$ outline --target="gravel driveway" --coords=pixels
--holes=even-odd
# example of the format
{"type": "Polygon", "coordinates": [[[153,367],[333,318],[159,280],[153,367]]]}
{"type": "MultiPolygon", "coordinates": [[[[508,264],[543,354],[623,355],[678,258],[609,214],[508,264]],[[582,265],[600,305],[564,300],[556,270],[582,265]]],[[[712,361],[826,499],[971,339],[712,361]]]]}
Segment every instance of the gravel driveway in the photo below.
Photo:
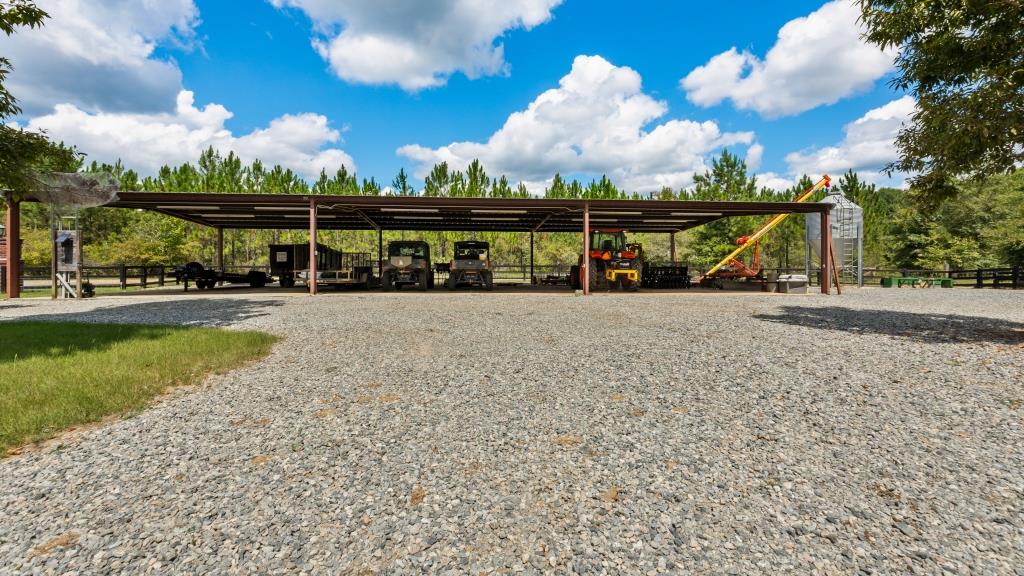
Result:
{"type": "Polygon", "coordinates": [[[201,389],[173,395],[139,415],[74,436],[57,447],[0,460],[0,573],[343,573],[370,574],[440,573],[881,573],[1024,574],[1024,292],[866,289],[838,297],[709,293],[572,295],[519,293],[264,295],[231,293],[96,298],[90,302],[0,302],[0,320],[21,317],[62,320],[192,323],[267,330],[285,337],[264,362],[208,379],[201,389]]]}

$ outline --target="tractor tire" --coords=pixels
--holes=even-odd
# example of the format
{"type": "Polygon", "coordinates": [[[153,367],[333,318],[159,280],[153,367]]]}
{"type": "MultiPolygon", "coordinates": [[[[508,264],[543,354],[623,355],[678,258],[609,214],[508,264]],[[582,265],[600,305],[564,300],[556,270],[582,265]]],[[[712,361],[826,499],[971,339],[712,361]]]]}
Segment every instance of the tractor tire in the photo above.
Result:
{"type": "Polygon", "coordinates": [[[632,281],[626,280],[623,285],[627,291],[632,292],[637,292],[640,287],[640,283],[637,281],[632,281]]]}
{"type": "Polygon", "coordinates": [[[616,279],[607,281],[608,289],[610,291],[618,291],[623,288],[623,281],[617,277],[616,279]]]}
{"type": "Polygon", "coordinates": [[[387,292],[392,291],[395,287],[392,281],[392,274],[388,271],[384,271],[381,277],[381,286],[382,290],[387,292]]]}
{"type": "Polygon", "coordinates": [[[424,292],[428,290],[428,275],[425,271],[418,276],[417,286],[419,291],[424,292]]]}
{"type": "Polygon", "coordinates": [[[493,291],[494,287],[493,277],[492,273],[488,271],[483,273],[482,276],[484,288],[487,291],[493,291]]]}
{"type": "Polygon", "coordinates": [[[187,277],[196,279],[197,281],[203,276],[204,268],[201,263],[197,262],[189,262],[183,266],[183,268],[187,277]]]}
{"type": "Polygon", "coordinates": [[[570,267],[569,278],[569,283],[571,289],[577,290],[582,288],[581,279],[581,267],[577,265],[570,267]]]}
{"type": "Polygon", "coordinates": [[[591,292],[608,290],[608,282],[604,275],[605,269],[604,263],[600,261],[592,259],[590,265],[590,290],[591,292]]]}

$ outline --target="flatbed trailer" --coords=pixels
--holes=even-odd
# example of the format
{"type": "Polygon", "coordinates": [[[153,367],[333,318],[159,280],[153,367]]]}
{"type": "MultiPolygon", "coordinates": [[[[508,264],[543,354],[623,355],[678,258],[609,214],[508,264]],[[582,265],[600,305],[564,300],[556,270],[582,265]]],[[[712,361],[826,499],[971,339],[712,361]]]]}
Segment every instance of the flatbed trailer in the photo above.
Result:
{"type": "Polygon", "coordinates": [[[251,270],[246,273],[231,273],[204,267],[201,263],[191,262],[184,265],[175,267],[173,273],[178,281],[184,283],[184,290],[187,291],[189,287],[189,281],[193,281],[198,289],[211,289],[221,283],[234,284],[246,284],[254,288],[262,288],[273,279],[264,272],[257,270],[251,270]]]}

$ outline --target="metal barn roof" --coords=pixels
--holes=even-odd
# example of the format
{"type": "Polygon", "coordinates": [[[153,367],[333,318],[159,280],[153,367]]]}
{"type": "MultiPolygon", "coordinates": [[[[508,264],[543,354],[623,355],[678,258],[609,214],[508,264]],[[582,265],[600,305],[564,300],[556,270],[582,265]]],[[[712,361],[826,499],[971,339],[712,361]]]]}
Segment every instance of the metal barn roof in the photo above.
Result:
{"type": "Polygon", "coordinates": [[[245,229],[309,229],[310,208],[316,207],[317,227],[322,230],[434,230],[457,231],[575,232],[582,230],[584,209],[589,209],[591,228],[620,228],[637,232],[670,232],[689,229],[723,217],[825,212],[829,207],[816,203],[704,201],[544,199],[528,198],[448,198],[379,196],[326,196],[261,194],[148,192],[120,192],[117,199],[105,206],[155,211],[211,227],[245,229]]]}

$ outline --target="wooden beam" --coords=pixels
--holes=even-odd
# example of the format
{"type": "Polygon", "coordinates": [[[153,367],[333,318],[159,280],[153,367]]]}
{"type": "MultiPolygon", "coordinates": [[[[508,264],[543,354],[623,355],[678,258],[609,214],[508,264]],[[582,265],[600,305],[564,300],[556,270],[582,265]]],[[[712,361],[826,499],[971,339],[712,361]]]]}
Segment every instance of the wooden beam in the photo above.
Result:
{"type": "Polygon", "coordinates": [[[309,203],[309,258],[308,281],[309,294],[314,297],[317,293],[317,210],[315,198],[310,198],[309,203]]]}
{"type": "Polygon", "coordinates": [[[8,194],[5,199],[7,203],[6,222],[6,261],[7,299],[21,298],[21,288],[20,284],[21,272],[20,268],[21,260],[20,215],[20,203],[13,199],[12,194],[8,194]]]}

